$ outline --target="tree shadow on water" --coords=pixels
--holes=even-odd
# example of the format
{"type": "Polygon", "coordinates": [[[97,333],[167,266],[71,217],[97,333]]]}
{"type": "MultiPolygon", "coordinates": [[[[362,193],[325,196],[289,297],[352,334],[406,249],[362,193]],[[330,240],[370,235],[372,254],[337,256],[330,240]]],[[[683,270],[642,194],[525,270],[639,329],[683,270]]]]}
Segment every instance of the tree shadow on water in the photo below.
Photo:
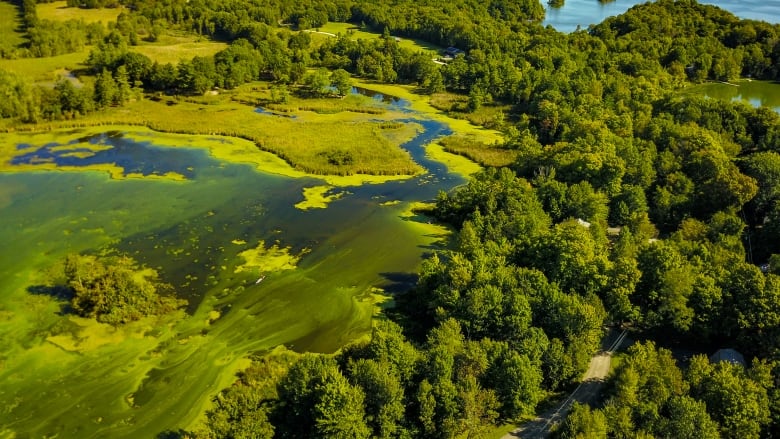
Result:
{"type": "Polygon", "coordinates": [[[394,296],[398,294],[407,292],[415,286],[418,279],[418,275],[413,273],[393,272],[385,272],[380,274],[388,283],[383,286],[383,290],[388,294],[394,296]]]}
{"type": "Polygon", "coordinates": [[[182,429],[176,430],[167,430],[160,433],[155,436],[155,439],[187,439],[195,437],[188,432],[182,429]]]}
{"type": "Polygon", "coordinates": [[[32,295],[47,296],[52,298],[60,302],[60,310],[59,314],[63,315],[72,313],[71,301],[73,297],[73,291],[68,287],[61,285],[32,285],[27,288],[27,292],[32,295]]]}

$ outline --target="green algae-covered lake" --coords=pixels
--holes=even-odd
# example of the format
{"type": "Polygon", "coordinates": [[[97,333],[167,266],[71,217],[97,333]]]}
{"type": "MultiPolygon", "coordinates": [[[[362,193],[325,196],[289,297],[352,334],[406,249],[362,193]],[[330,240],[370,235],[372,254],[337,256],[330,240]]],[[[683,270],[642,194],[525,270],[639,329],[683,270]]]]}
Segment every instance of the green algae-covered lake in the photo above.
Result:
{"type": "Polygon", "coordinates": [[[229,385],[251,354],[261,354],[279,345],[298,351],[331,352],[368,333],[382,293],[408,288],[423,255],[440,245],[447,231],[409,213],[413,201],[432,199],[438,191],[462,183],[462,178],[448,173],[445,167],[426,158],[422,145],[449,131],[440,122],[418,121],[425,130],[405,147],[428,172],[412,179],[336,188],[327,186],[317,192],[333,200],[324,208],[302,209],[305,190],[324,186],[322,180],[263,172],[240,153],[229,159],[223,149],[240,150],[239,141],[221,138],[163,135],[128,127],[0,137],[5,146],[15,147],[6,172],[0,172],[0,328],[0,437],[119,438],[154,437],[165,431],[192,427],[217,391],[229,385]],[[62,313],[64,301],[37,292],[51,266],[71,252],[101,252],[109,250],[127,253],[156,271],[190,302],[186,312],[160,318],[149,318],[117,328],[62,313]]]}
{"type": "Polygon", "coordinates": [[[699,94],[715,99],[744,102],[755,107],[766,107],[780,113],[780,83],[769,81],[764,81],[743,79],[732,83],[714,82],[692,86],[685,90],[686,93],[699,94]]]}

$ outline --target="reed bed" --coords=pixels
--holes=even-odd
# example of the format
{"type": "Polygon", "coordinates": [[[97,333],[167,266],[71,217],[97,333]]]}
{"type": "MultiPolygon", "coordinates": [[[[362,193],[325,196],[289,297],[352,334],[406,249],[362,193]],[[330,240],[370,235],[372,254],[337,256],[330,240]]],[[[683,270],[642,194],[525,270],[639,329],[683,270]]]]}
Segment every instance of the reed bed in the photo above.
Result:
{"type": "Polygon", "coordinates": [[[262,150],[273,153],[291,165],[294,169],[314,175],[414,175],[422,170],[398,144],[415,136],[417,128],[412,123],[394,127],[381,127],[382,122],[370,119],[361,114],[347,113],[330,114],[304,118],[292,118],[257,114],[252,107],[228,101],[217,105],[204,105],[167,99],[159,102],[148,100],[133,102],[123,107],[114,108],[71,121],[60,121],[30,125],[5,126],[5,131],[45,131],[68,128],[120,125],[144,126],[157,131],[180,134],[215,135],[234,137],[252,141],[262,150]]]}
{"type": "Polygon", "coordinates": [[[457,135],[453,135],[439,141],[445,151],[465,157],[484,166],[499,167],[510,165],[517,159],[517,152],[513,150],[505,148],[499,145],[489,145],[484,143],[469,136],[457,135]]]}

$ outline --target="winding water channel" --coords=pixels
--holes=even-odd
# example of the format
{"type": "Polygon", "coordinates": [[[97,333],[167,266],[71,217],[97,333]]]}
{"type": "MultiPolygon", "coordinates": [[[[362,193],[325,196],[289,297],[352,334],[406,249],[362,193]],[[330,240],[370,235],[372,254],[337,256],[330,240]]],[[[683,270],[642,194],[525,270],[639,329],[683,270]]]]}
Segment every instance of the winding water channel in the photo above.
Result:
{"type": "MultiPolygon", "coordinates": [[[[261,353],[280,344],[299,351],[331,352],[369,331],[376,304],[375,287],[391,292],[409,287],[423,255],[442,244],[447,231],[409,213],[410,203],[430,198],[465,181],[425,155],[425,145],[450,131],[446,125],[405,109],[406,121],[423,127],[418,136],[403,146],[427,172],[408,180],[332,189],[342,195],[323,209],[298,210],[304,188],[324,184],[316,178],[291,178],[259,172],[249,165],[216,160],[203,148],[167,147],[162,140],[141,141],[122,129],[80,137],[78,132],[68,134],[62,142],[20,144],[15,164],[55,163],[72,169],[0,173],[0,286],[0,407],[0,436],[14,432],[40,437],[154,437],[163,430],[189,426],[208,405],[208,397],[229,384],[248,354],[261,353]],[[60,315],[61,303],[33,293],[42,271],[69,252],[91,251],[113,247],[156,269],[190,301],[188,316],[178,320],[140,322],[119,330],[60,315]],[[114,179],[106,171],[78,167],[117,164],[124,174],[159,176],[174,172],[187,178],[181,181],[162,178],[114,179]],[[241,265],[254,256],[275,266],[241,265]],[[255,283],[260,273],[267,276],[261,283],[255,283]]],[[[403,101],[389,104],[403,109],[403,101]]]]}

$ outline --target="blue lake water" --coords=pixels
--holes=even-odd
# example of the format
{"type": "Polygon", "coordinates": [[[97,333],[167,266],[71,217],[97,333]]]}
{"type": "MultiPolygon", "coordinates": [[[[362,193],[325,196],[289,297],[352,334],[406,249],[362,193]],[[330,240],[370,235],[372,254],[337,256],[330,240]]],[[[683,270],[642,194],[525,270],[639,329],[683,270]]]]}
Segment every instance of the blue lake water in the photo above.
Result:
{"type": "MultiPolygon", "coordinates": [[[[591,25],[598,24],[608,17],[618,15],[635,5],[647,2],[642,0],[617,0],[610,2],[602,3],[597,0],[565,0],[564,6],[560,8],[552,8],[548,6],[546,0],[542,2],[546,10],[546,18],[543,24],[551,26],[562,32],[571,32],[576,30],[579,25],[583,30],[591,25]]],[[[780,1],[774,0],[725,0],[721,1],[700,1],[700,3],[718,6],[742,18],[766,21],[773,23],[780,23],[780,1]]]]}

